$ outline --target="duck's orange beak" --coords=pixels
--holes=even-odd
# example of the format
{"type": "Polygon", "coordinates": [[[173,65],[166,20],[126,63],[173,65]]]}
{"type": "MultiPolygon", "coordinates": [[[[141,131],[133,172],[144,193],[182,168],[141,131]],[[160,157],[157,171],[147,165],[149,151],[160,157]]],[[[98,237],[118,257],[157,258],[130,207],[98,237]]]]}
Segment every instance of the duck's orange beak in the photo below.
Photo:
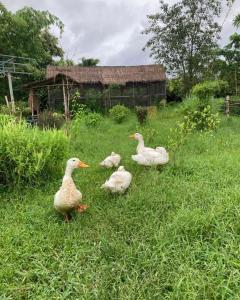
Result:
{"type": "Polygon", "coordinates": [[[135,134],[131,135],[130,134],[129,138],[134,139],[135,139],[135,134]]]}
{"type": "Polygon", "coordinates": [[[80,162],[78,166],[80,168],[87,168],[90,166],[84,163],[85,162],[80,162]]]}

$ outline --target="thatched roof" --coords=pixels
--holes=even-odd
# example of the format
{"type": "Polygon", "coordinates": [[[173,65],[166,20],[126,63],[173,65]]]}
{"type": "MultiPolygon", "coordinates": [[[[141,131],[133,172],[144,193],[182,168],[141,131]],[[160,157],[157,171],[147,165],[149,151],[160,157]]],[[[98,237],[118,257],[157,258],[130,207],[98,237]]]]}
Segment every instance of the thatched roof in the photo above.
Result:
{"type": "Polygon", "coordinates": [[[100,83],[104,85],[117,84],[122,84],[124,85],[129,82],[151,82],[162,81],[166,80],[166,76],[164,68],[158,65],[144,65],[140,66],[124,66],[98,67],[87,67],[73,66],[69,67],[49,66],[47,67],[47,71],[46,78],[49,79],[55,78],[59,75],[64,75],[74,81],[78,83],[100,83]]]}

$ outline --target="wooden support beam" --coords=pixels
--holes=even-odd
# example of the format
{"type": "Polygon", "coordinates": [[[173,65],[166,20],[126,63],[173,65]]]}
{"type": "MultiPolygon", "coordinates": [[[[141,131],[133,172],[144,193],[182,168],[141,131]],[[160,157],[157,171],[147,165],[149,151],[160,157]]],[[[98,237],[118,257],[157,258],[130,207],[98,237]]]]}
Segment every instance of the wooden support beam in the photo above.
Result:
{"type": "Polygon", "coordinates": [[[10,73],[7,73],[8,79],[8,81],[10,96],[12,108],[12,112],[15,113],[16,111],[14,97],[12,83],[12,77],[10,73]]]}
{"type": "Polygon", "coordinates": [[[228,118],[230,114],[230,96],[226,96],[225,103],[226,103],[226,107],[225,112],[228,118]]]}
{"type": "Polygon", "coordinates": [[[63,95],[64,105],[65,119],[68,120],[68,114],[69,116],[68,109],[67,98],[66,93],[64,79],[62,79],[63,95]]]}
{"type": "Polygon", "coordinates": [[[5,99],[7,107],[9,107],[9,103],[8,98],[9,97],[5,96],[5,99]]]}

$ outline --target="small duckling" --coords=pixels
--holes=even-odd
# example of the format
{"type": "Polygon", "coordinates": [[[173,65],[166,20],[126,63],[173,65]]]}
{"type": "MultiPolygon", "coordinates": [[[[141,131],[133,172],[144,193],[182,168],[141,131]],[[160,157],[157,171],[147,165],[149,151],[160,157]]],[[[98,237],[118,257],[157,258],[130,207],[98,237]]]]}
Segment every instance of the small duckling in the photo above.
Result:
{"type": "Polygon", "coordinates": [[[132,175],[130,172],[126,171],[124,167],[122,166],[120,166],[117,171],[113,173],[110,177],[101,187],[103,189],[111,191],[112,193],[116,193],[123,194],[128,188],[129,187],[132,180],[132,175]]]}
{"type": "Polygon", "coordinates": [[[121,156],[120,155],[115,153],[116,152],[112,152],[111,155],[104,159],[100,164],[102,166],[106,168],[118,167],[120,163],[121,159],[121,156]]]}

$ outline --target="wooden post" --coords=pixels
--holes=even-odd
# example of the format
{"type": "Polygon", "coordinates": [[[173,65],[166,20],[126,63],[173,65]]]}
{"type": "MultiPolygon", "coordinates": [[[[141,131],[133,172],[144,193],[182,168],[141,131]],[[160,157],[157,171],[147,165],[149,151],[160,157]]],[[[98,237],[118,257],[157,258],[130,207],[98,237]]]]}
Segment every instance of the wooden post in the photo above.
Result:
{"type": "Polygon", "coordinates": [[[70,98],[69,87],[68,76],[67,79],[67,103],[68,117],[70,120],[70,98]]]}
{"type": "Polygon", "coordinates": [[[10,73],[7,73],[8,79],[9,89],[11,102],[12,108],[12,112],[14,113],[16,112],[15,105],[13,90],[12,83],[12,77],[10,73]]]}
{"type": "Polygon", "coordinates": [[[49,110],[51,105],[50,102],[50,88],[48,84],[47,88],[48,94],[48,108],[49,110]]]}
{"type": "Polygon", "coordinates": [[[237,69],[235,66],[235,83],[236,97],[238,94],[238,88],[237,75],[237,69]]]}
{"type": "Polygon", "coordinates": [[[65,83],[64,79],[62,79],[63,91],[64,108],[65,114],[65,118],[67,121],[68,117],[68,109],[67,100],[65,88],[65,83]]]}
{"type": "Polygon", "coordinates": [[[133,96],[134,108],[136,106],[135,95],[135,86],[133,81],[133,96]]]}
{"type": "Polygon", "coordinates": [[[226,108],[225,112],[228,118],[230,114],[230,96],[226,96],[225,102],[226,104],[226,108]]]}
{"type": "Polygon", "coordinates": [[[8,98],[9,97],[5,96],[5,99],[7,107],[9,107],[9,103],[8,98]]]}

